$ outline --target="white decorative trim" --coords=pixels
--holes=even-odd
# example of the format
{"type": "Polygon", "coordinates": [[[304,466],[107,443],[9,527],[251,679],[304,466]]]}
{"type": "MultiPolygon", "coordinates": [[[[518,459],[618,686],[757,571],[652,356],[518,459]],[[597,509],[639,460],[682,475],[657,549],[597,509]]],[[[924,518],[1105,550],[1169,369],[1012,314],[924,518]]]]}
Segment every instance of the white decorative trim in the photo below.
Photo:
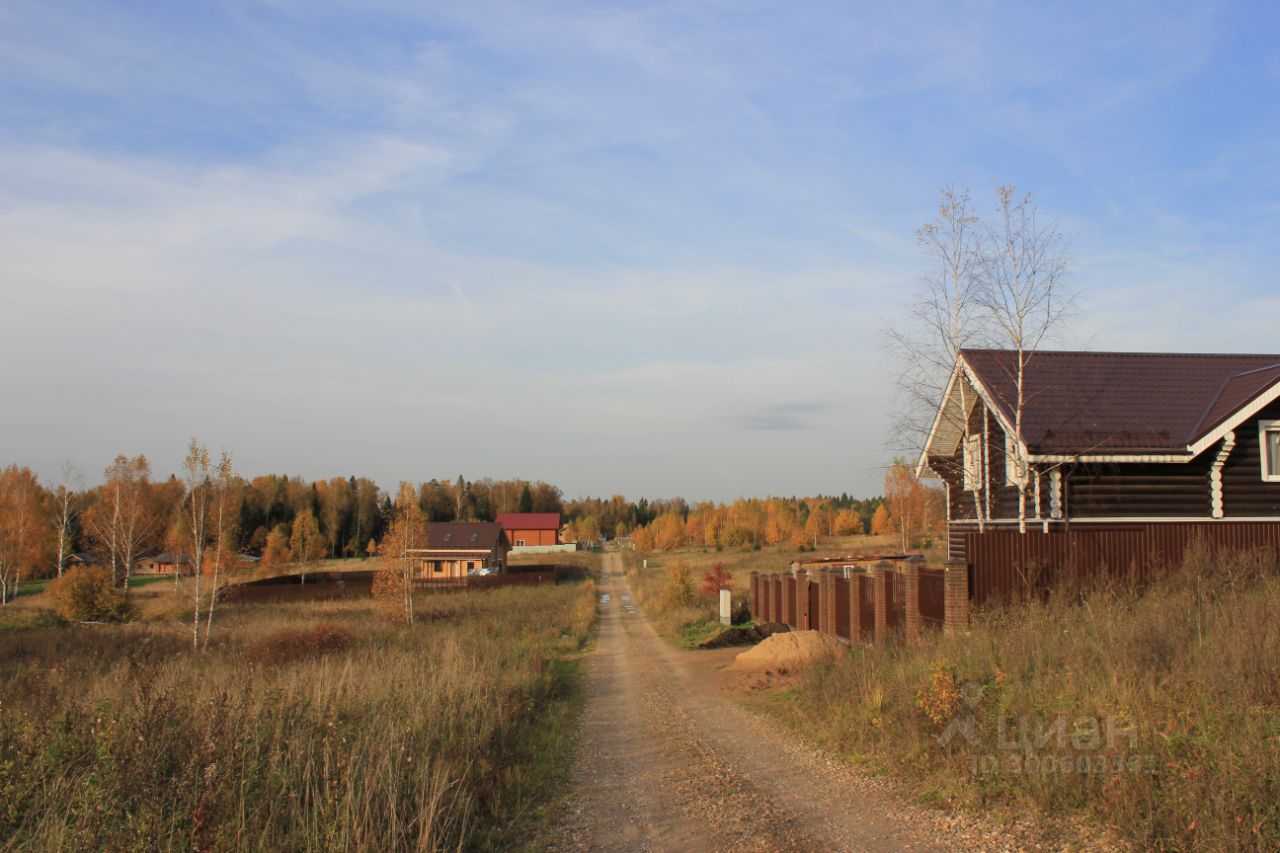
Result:
{"type": "Polygon", "coordinates": [[[1055,520],[1059,520],[1063,518],[1063,492],[1062,475],[1060,469],[1055,468],[1050,473],[1050,517],[1055,520]]]}
{"type": "Polygon", "coordinates": [[[1210,473],[1210,490],[1211,512],[1213,518],[1220,519],[1224,517],[1222,478],[1221,473],[1228,456],[1235,445],[1235,437],[1234,432],[1230,432],[1224,437],[1222,445],[1211,466],[1210,473]]]}
{"type": "Polygon", "coordinates": [[[1269,471],[1268,466],[1268,460],[1267,433],[1280,430],[1280,420],[1259,420],[1259,441],[1260,471],[1263,482],[1280,482],[1280,471],[1269,471]]]}
{"type": "MultiPolygon", "coordinates": [[[[919,479],[929,470],[928,461],[930,450],[942,421],[944,413],[950,404],[952,392],[954,388],[956,380],[960,373],[960,364],[958,360],[947,385],[940,406],[924,443],[921,455],[916,467],[916,475],[919,479]]],[[[967,421],[968,413],[962,413],[967,421]]],[[[961,442],[964,438],[964,430],[962,430],[961,442]]]]}
{"type": "Polygon", "coordinates": [[[1197,456],[1206,449],[1214,444],[1272,402],[1280,398],[1280,380],[1278,380],[1264,393],[1253,398],[1247,405],[1236,411],[1236,413],[1214,430],[1187,447],[1192,456],[1197,456]]]}
{"type": "Polygon", "coordinates": [[[1042,518],[1041,482],[1042,478],[1041,472],[1036,470],[1034,482],[1034,501],[1035,517],[1037,520],[1042,518]]]}
{"type": "Polygon", "coordinates": [[[1126,463],[1152,462],[1157,463],[1183,463],[1192,461],[1194,457],[1189,455],[1180,454],[1091,454],[1077,455],[1043,454],[1030,456],[1032,462],[1055,463],[1121,462],[1126,463]]]}

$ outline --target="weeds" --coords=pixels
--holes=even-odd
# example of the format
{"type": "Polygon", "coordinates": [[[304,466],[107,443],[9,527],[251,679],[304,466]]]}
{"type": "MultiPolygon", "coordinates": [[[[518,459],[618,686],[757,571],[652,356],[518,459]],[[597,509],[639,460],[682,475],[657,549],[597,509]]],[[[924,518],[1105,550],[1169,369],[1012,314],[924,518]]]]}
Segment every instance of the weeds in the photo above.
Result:
{"type": "Polygon", "coordinates": [[[386,850],[539,849],[546,846],[551,814],[564,786],[576,710],[576,655],[586,643],[596,608],[591,584],[427,597],[422,621],[411,628],[389,625],[377,616],[370,600],[229,606],[207,655],[191,654],[180,628],[166,623],[38,628],[0,635],[0,835],[10,848],[151,850],[312,849],[386,850]]]}

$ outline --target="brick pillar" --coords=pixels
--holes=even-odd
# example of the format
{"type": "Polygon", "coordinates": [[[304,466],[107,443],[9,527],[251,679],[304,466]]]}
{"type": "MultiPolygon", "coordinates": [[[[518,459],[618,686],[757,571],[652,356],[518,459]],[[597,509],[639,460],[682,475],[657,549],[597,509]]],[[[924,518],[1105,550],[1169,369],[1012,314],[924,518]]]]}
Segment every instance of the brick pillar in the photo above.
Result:
{"type": "Polygon", "coordinates": [[[765,584],[767,589],[766,595],[767,609],[767,621],[771,623],[776,623],[780,621],[780,588],[779,579],[776,573],[771,573],[766,576],[765,584]]]}
{"type": "Polygon", "coordinates": [[[788,576],[784,575],[780,577],[781,601],[781,608],[779,622],[790,625],[794,628],[789,618],[792,607],[792,600],[794,596],[792,585],[788,576]]]}
{"type": "Polygon", "coordinates": [[[795,573],[796,581],[796,622],[795,629],[800,631],[811,630],[811,615],[809,611],[808,571],[804,569],[797,569],[795,573]]]}
{"type": "Polygon", "coordinates": [[[948,633],[966,630],[969,623],[970,605],[967,561],[960,560],[949,560],[945,563],[944,586],[944,630],[948,633]]]}
{"type": "Polygon", "coordinates": [[[919,636],[922,626],[922,619],[920,609],[920,587],[919,566],[917,562],[909,560],[904,563],[901,576],[904,584],[905,618],[905,632],[908,640],[914,640],[919,636]]]}
{"type": "Polygon", "coordinates": [[[752,571],[750,574],[750,600],[749,605],[751,618],[758,621],[763,610],[763,603],[761,599],[761,578],[758,571],[752,571]]]}
{"type": "Polygon", "coordinates": [[[875,642],[880,643],[888,638],[892,606],[892,589],[890,585],[890,573],[893,567],[887,562],[883,561],[874,565],[874,592],[873,596],[875,605],[874,626],[875,642]]]}

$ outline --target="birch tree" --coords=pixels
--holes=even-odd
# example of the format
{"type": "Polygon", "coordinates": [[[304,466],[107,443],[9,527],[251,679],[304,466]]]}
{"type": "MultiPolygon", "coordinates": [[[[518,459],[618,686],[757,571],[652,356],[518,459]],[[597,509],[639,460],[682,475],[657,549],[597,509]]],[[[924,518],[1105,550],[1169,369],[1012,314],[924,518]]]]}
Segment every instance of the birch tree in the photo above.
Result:
{"type": "Polygon", "coordinates": [[[57,536],[56,575],[61,578],[67,560],[71,553],[71,537],[74,511],[73,506],[75,494],[71,486],[80,479],[76,468],[70,460],[63,460],[60,481],[54,492],[55,522],[57,536]]]}
{"type": "Polygon", "coordinates": [[[980,306],[993,327],[996,343],[1017,354],[1011,371],[1012,399],[1004,401],[1013,414],[1014,440],[1009,442],[1006,466],[1011,467],[1008,480],[1018,489],[1019,530],[1025,533],[1028,494],[1032,479],[1023,439],[1023,423],[1027,397],[1025,376],[1036,352],[1074,309],[1075,295],[1064,281],[1069,266],[1063,237],[1054,222],[1043,223],[1031,195],[1017,196],[1013,185],[999,187],[996,219],[983,227],[975,265],[980,306]]]}
{"type": "Polygon", "coordinates": [[[202,606],[202,583],[204,551],[208,538],[210,475],[210,463],[207,449],[192,437],[183,465],[185,493],[183,508],[183,520],[191,550],[191,563],[194,577],[193,592],[193,648],[198,651],[200,647],[200,626],[202,606]]]}
{"type": "Polygon", "coordinates": [[[28,570],[35,566],[42,550],[36,529],[41,523],[41,488],[35,476],[28,468],[11,465],[0,471],[0,604],[6,603],[17,595],[24,569],[28,570]]]}
{"type": "Polygon", "coordinates": [[[299,513],[293,523],[290,544],[293,559],[300,564],[302,581],[304,584],[309,562],[319,559],[324,554],[324,544],[318,523],[312,511],[308,508],[299,513]]]}
{"type": "Polygon", "coordinates": [[[238,549],[236,541],[237,532],[235,519],[239,506],[237,482],[230,454],[224,452],[215,468],[213,485],[216,496],[216,508],[214,512],[215,532],[214,561],[209,598],[203,647],[207,649],[212,629],[218,596],[224,579],[221,572],[223,564],[233,567],[238,549]]]}
{"type": "Polygon", "coordinates": [[[96,504],[86,516],[86,525],[91,535],[110,559],[113,582],[127,591],[133,564],[156,531],[158,521],[150,505],[150,467],[147,458],[141,454],[132,458],[120,453],[104,472],[104,482],[96,504]]]}
{"type": "MultiPolygon", "coordinates": [[[[919,228],[916,237],[930,264],[911,296],[906,326],[888,328],[887,335],[890,353],[897,366],[897,386],[902,407],[894,419],[898,446],[920,456],[936,417],[961,436],[961,447],[968,447],[971,434],[969,412],[974,403],[974,391],[962,377],[957,383],[959,411],[944,405],[949,383],[963,348],[985,345],[991,339],[991,321],[985,309],[981,283],[976,276],[983,223],[974,211],[969,190],[942,189],[937,219],[919,228]]],[[[981,478],[971,491],[974,513],[981,531],[986,523],[985,480],[981,478]]]]}
{"type": "Polygon", "coordinates": [[[414,620],[413,589],[413,561],[409,554],[412,550],[427,547],[427,523],[418,501],[416,491],[410,483],[401,482],[390,523],[379,548],[382,564],[374,580],[374,594],[390,617],[411,625],[414,620]]]}

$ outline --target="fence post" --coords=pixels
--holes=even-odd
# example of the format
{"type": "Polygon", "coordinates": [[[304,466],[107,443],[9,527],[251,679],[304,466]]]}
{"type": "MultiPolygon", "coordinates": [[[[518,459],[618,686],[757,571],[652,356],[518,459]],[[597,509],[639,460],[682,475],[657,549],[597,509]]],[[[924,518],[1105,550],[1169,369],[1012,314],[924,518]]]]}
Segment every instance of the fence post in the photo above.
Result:
{"type": "Polygon", "coordinates": [[[799,631],[811,630],[811,615],[809,608],[808,572],[804,569],[797,569],[795,573],[796,579],[796,624],[794,628],[799,631]]]}
{"type": "Polygon", "coordinates": [[[886,561],[881,561],[874,566],[874,634],[876,643],[882,643],[888,636],[892,605],[892,589],[890,585],[890,573],[893,567],[886,561]]]}
{"type": "Polygon", "coordinates": [[[913,640],[919,636],[922,624],[922,619],[920,607],[920,586],[919,565],[916,561],[907,560],[903,566],[902,573],[904,584],[905,616],[905,632],[908,640],[913,640]]]}
{"type": "Polygon", "coordinates": [[[770,621],[774,623],[784,623],[783,596],[783,579],[781,575],[775,572],[770,574],[771,594],[770,598],[771,604],[771,617],[770,621]]]}
{"type": "Polygon", "coordinates": [[[785,575],[780,577],[781,602],[781,609],[779,622],[794,628],[797,626],[791,624],[789,617],[792,611],[792,600],[794,596],[793,578],[789,578],[785,575]]]}
{"type": "Polygon", "coordinates": [[[751,617],[758,621],[762,612],[761,591],[761,577],[759,572],[753,570],[750,574],[750,597],[749,606],[751,617]]]}
{"type": "Polygon", "coordinates": [[[962,560],[948,560],[944,565],[944,629],[947,634],[967,629],[969,622],[970,606],[967,562],[962,560]]]}

